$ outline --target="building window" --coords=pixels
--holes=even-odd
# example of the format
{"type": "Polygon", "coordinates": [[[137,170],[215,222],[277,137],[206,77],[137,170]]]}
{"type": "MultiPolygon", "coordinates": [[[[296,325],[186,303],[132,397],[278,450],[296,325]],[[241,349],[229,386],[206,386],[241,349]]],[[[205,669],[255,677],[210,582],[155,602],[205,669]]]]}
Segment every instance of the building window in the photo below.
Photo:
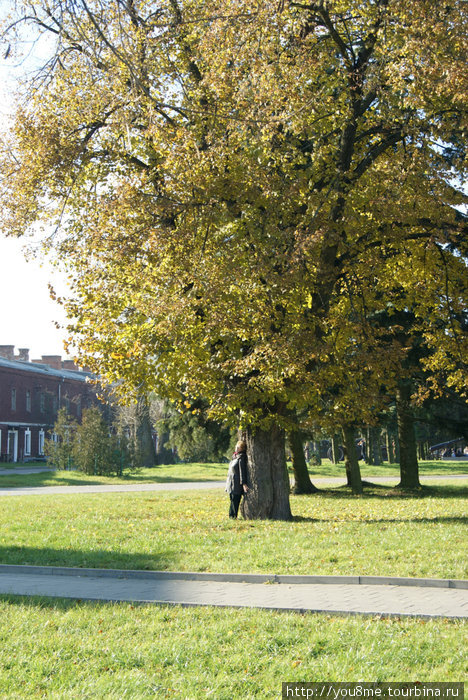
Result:
{"type": "Polygon", "coordinates": [[[9,461],[16,462],[18,458],[18,431],[14,430],[9,430],[8,433],[7,452],[9,461]]]}
{"type": "Polygon", "coordinates": [[[40,412],[43,413],[44,413],[45,409],[45,396],[44,392],[41,392],[40,395],[40,412]]]}
{"type": "Polygon", "coordinates": [[[11,409],[12,411],[16,411],[16,390],[17,389],[13,388],[11,390],[11,409]]]}
{"type": "Polygon", "coordinates": [[[26,429],[24,439],[25,437],[24,446],[24,455],[26,456],[30,456],[31,452],[31,433],[30,429],[26,429]]]}
{"type": "Polygon", "coordinates": [[[76,413],[78,418],[81,418],[82,413],[81,396],[78,396],[76,402],[76,413]]]}
{"type": "Polygon", "coordinates": [[[44,430],[40,430],[39,433],[38,448],[38,452],[40,456],[44,456],[44,450],[45,434],[44,430]]]}
{"type": "Polygon", "coordinates": [[[26,410],[27,412],[31,412],[31,392],[30,390],[26,390],[26,410]]]}

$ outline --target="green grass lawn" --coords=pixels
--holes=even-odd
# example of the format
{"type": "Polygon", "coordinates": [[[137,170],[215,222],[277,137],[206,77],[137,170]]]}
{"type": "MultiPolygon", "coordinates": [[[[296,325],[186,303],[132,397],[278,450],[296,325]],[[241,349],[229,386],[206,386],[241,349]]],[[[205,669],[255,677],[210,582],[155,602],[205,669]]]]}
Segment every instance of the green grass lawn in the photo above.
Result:
{"type": "Polygon", "coordinates": [[[143,468],[131,471],[124,471],[123,477],[111,476],[101,476],[87,475],[78,471],[52,471],[29,474],[23,474],[19,468],[15,474],[0,474],[0,488],[47,486],[69,485],[106,484],[158,483],[196,481],[223,481],[226,477],[228,465],[219,463],[213,464],[190,463],[186,464],[163,465],[152,468],[143,468]]]}
{"type": "Polygon", "coordinates": [[[384,487],[369,489],[363,497],[350,496],[345,489],[328,490],[313,496],[291,496],[291,505],[295,519],[290,522],[228,520],[228,496],[221,490],[173,492],[14,496],[2,498],[0,517],[0,563],[35,564],[140,569],[225,572],[258,572],[284,574],[343,574],[421,576],[452,578],[466,578],[466,541],[467,481],[453,485],[436,485],[423,491],[423,495],[410,497],[384,487]]]}
{"type": "MultiPolygon", "coordinates": [[[[263,610],[167,607],[105,604],[0,596],[0,697],[8,699],[42,698],[160,698],[239,700],[280,698],[282,681],[411,681],[462,681],[466,672],[466,621],[454,621],[280,613],[263,610]]],[[[2,498],[0,514],[0,563],[167,570],[315,574],[362,574],[466,578],[466,520],[468,479],[454,483],[435,483],[418,495],[404,496],[389,487],[371,488],[361,497],[352,496],[342,487],[311,496],[292,496],[293,522],[229,521],[227,497],[222,490],[171,492],[11,496],[2,498]]]]}
{"type": "Polygon", "coordinates": [[[176,698],[180,700],[211,698],[217,700],[268,700],[281,698],[281,682],[362,680],[385,681],[460,681],[467,673],[463,640],[467,625],[462,621],[403,619],[387,619],[282,613],[246,609],[233,611],[220,609],[140,606],[125,604],[97,604],[6,597],[0,598],[0,697],[22,700],[41,697],[66,699],[89,698],[176,698]]]}
{"type": "MultiPolygon", "coordinates": [[[[124,472],[123,477],[110,477],[86,475],[76,471],[67,471],[45,472],[34,474],[22,474],[19,467],[17,473],[9,475],[0,473],[0,488],[70,485],[101,484],[134,483],[162,483],[184,481],[200,481],[225,480],[228,466],[224,463],[206,464],[196,463],[164,465],[153,468],[145,468],[132,472],[124,472]]],[[[468,474],[468,462],[432,461],[420,463],[420,472],[421,476],[440,475],[453,475],[468,474]]],[[[399,465],[395,464],[379,466],[368,466],[361,462],[361,473],[364,479],[375,476],[399,477],[399,465]]],[[[311,467],[310,471],[312,480],[317,477],[340,477],[345,478],[343,462],[335,466],[328,460],[324,460],[320,467],[311,467]]],[[[290,468],[291,479],[294,477],[290,468]]]]}

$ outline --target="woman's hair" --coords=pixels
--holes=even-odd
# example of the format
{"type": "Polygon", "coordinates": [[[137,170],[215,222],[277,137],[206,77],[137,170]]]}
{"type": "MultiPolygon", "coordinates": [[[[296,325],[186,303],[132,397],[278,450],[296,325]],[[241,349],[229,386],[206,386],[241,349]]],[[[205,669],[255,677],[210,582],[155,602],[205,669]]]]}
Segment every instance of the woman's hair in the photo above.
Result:
{"type": "Polygon", "coordinates": [[[246,443],[243,441],[238,441],[235,448],[235,452],[246,452],[246,443]]]}

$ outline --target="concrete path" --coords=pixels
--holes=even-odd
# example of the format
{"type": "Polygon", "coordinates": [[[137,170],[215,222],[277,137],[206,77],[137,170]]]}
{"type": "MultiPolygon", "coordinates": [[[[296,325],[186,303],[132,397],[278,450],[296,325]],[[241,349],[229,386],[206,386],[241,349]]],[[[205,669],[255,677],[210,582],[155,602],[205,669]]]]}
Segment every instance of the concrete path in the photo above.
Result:
{"type": "Polygon", "coordinates": [[[375,577],[284,576],[245,574],[217,574],[86,569],[57,567],[13,566],[0,566],[0,593],[27,596],[40,596],[99,601],[126,601],[139,603],[172,604],[185,606],[250,607],[284,611],[392,616],[468,618],[468,581],[429,579],[407,579],[375,577]]]}
{"type": "MultiPolygon", "coordinates": [[[[134,492],[173,491],[194,490],[220,488],[224,489],[225,481],[206,481],[202,482],[176,482],[123,484],[59,486],[25,487],[0,488],[0,496],[31,495],[62,494],[91,493],[134,492]]],[[[345,485],[346,480],[340,477],[321,477],[313,479],[314,484],[320,487],[345,485]]],[[[422,482],[437,480],[449,480],[468,479],[468,474],[446,476],[442,475],[428,476],[424,475],[420,478],[422,482]]],[[[394,485],[399,482],[399,477],[367,477],[363,480],[383,484],[394,485]]]]}

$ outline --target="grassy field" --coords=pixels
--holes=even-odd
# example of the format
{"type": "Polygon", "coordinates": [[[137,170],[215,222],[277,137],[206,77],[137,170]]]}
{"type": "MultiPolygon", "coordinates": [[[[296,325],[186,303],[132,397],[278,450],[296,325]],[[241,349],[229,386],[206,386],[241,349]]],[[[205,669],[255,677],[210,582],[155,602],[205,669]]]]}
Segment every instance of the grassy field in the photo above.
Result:
{"type": "Polygon", "coordinates": [[[31,474],[24,474],[19,467],[14,474],[0,474],[0,488],[45,486],[106,484],[159,483],[197,481],[220,481],[225,480],[228,466],[227,464],[205,464],[191,463],[189,464],[163,465],[153,468],[143,468],[132,471],[125,471],[122,477],[93,476],[76,471],[54,471],[31,474]]]}
{"type": "MultiPolygon", "coordinates": [[[[0,596],[0,698],[7,699],[43,698],[64,699],[176,698],[183,700],[259,700],[280,698],[282,681],[424,681],[461,681],[466,673],[466,622],[458,621],[296,614],[247,609],[233,610],[105,604],[0,596]]],[[[436,482],[417,495],[405,496],[385,487],[368,489],[363,497],[350,496],[345,489],[332,489],[313,496],[292,496],[293,522],[231,521],[227,518],[227,495],[221,490],[173,492],[14,496],[1,499],[0,522],[0,563],[167,570],[317,574],[365,574],[466,578],[466,520],[468,480],[459,480],[454,484],[436,482]]]]}
{"type": "MultiPolygon", "coordinates": [[[[124,472],[123,477],[110,477],[86,475],[76,471],[67,471],[45,472],[34,474],[23,474],[19,466],[14,474],[0,474],[0,488],[46,486],[69,485],[132,483],[162,483],[184,481],[200,481],[225,480],[227,471],[227,464],[218,463],[214,464],[191,463],[187,464],[163,465],[151,469],[145,468],[132,472],[124,472]]],[[[468,462],[432,461],[420,463],[420,472],[421,476],[440,475],[455,475],[468,474],[468,462]]],[[[361,473],[364,479],[375,476],[399,477],[399,464],[386,464],[382,466],[371,466],[361,463],[361,473]]],[[[320,467],[311,467],[310,472],[312,480],[317,477],[344,477],[344,467],[343,463],[336,465],[325,459],[320,467]]],[[[294,477],[290,468],[291,479],[294,477]]]]}
{"type": "Polygon", "coordinates": [[[466,657],[463,644],[466,624],[461,621],[343,617],[281,613],[246,609],[233,611],[207,608],[152,607],[123,604],[94,604],[33,599],[10,598],[0,599],[0,694],[2,699],[57,698],[63,699],[102,698],[109,699],[158,697],[191,700],[210,698],[216,700],[267,700],[281,698],[281,682],[362,680],[385,681],[460,681],[466,674],[466,657]]]}
{"type": "Polygon", "coordinates": [[[363,497],[350,496],[345,489],[331,489],[312,496],[291,496],[291,505],[295,519],[291,522],[251,521],[230,521],[227,516],[228,498],[221,489],[202,491],[56,495],[4,497],[1,502],[0,521],[0,563],[63,565],[68,566],[190,571],[385,575],[466,578],[466,541],[467,481],[453,485],[436,485],[423,491],[422,496],[406,497],[386,487],[369,489],[363,497]]]}

